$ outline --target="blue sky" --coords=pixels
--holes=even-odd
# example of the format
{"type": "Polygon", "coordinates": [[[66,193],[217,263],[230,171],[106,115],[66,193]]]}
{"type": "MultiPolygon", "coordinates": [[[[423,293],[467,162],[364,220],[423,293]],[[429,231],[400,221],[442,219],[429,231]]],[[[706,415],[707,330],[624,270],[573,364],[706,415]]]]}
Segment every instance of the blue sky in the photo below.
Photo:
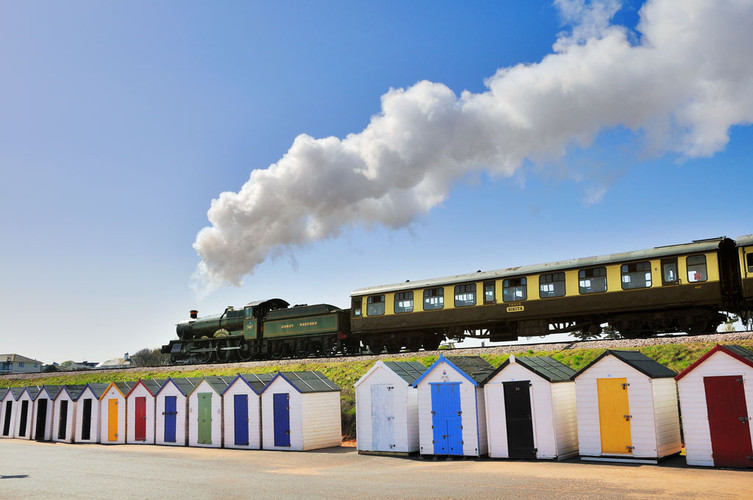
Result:
{"type": "Polygon", "coordinates": [[[734,237],[753,232],[753,206],[747,196],[753,140],[753,73],[750,35],[751,2],[720,3],[709,12],[704,2],[669,3],[604,1],[376,2],[56,2],[0,2],[0,191],[2,352],[15,352],[45,361],[99,360],[162,345],[175,337],[174,324],[194,308],[208,315],[255,300],[280,297],[293,304],[326,302],[347,308],[351,291],[361,287],[652,247],[724,235],[734,237]],[[352,171],[379,184],[364,183],[365,197],[338,173],[352,171]],[[215,221],[207,218],[211,202],[231,192],[232,208],[218,201],[215,221]],[[303,154],[291,146],[301,133],[311,138],[303,154]],[[389,154],[406,160],[404,167],[390,169],[389,154]],[[217,237],[208,243],[197,236],[205,227],[217,237]],[[409,185],[402,175],[429,181],[409,185]],[[242,211],[255,200],[273,202],[242,211]],[[688,29],[681,22],[706,24],[688,29]]]}

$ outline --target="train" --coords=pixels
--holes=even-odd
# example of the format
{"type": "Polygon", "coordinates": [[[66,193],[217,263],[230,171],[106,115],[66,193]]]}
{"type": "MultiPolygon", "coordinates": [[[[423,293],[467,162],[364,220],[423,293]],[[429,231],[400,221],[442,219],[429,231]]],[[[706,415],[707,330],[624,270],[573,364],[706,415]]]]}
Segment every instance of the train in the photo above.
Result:
{"type": "Polygon", "coordinates": [[[222,314],[202,317],[193,309],[189,319],[176,324],[177,338],[162,347],[162,353],[169,354],[172,364],[224,362],[302,357],[427,350],[435,350],[441,342],[478,338],[496,342],[561,333],[593,337],[608,329],[625,338],[644,338],[663,333],[684,332],[693,335],[713,332],[733,314],[747,324],[753,319],[753,234],[736,238],[721,237],[643,250],[467,274],[358,289],[351,293],[349,310],[326,304],[290,306],[284,299],[274,298],[250,303],[241,308],[227,307],[222,314]]]}

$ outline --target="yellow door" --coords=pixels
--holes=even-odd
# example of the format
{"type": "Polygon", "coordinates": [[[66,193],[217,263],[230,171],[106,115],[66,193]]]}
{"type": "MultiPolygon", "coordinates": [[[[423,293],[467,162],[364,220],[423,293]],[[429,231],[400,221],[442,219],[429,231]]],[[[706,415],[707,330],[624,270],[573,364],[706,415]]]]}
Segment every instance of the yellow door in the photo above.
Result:
{"type": "Polygon", "coordinates": [[[632,449],[629,406],[628,401],[628,386],[626,378],[610,379],[597,379],[598,398],[602,453],[607,454],[632,454],[632,449]]]}
{"type": "Polygon", "coordinates": [[[118,399],[108,399],[108,441],[118,441],[118,399]]]}

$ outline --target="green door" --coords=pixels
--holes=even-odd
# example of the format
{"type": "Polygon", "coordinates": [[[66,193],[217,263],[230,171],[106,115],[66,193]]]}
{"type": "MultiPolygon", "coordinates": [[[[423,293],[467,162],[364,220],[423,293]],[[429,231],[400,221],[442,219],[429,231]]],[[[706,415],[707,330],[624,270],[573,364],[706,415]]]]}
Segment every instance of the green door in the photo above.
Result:
{"type": "Polygon", "coordinates": [[[212,430],[211,426],[212,422],[211,410],[212,404],[212,393],[198,393],[198,444],[212,444],[212,430]]]}

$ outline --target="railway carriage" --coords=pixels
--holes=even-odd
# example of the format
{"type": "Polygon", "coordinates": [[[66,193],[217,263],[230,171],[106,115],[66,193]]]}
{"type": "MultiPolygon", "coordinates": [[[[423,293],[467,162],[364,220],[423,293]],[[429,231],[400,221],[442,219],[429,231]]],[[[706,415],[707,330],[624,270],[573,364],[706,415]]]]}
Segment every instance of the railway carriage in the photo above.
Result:
{"type": "MultiPolygon", "coordinates": [[[[518,337],[574,332],[600,333],[605,322],[626,337],[644,337],[660,332],[687,331],[691,333],[711,332],[726,318],[719,310],[735,310],[735,283],[739,282],[740,270],[736,267],[735,242],[726,237],[646,250],[491,271],[356,290],[352,295],[351,320],[353,334],[361,338],[374,352],[395,351],[402,347],[434,349],[444,337],[458,340],[479,335],[492,341],[514,340],[518,337]]],[[[740,252],[753,251],[753,237],[749,246],[741,247],[740,252]]],[[[753,289],[753,267],[750,283],[753,289]]]]}

